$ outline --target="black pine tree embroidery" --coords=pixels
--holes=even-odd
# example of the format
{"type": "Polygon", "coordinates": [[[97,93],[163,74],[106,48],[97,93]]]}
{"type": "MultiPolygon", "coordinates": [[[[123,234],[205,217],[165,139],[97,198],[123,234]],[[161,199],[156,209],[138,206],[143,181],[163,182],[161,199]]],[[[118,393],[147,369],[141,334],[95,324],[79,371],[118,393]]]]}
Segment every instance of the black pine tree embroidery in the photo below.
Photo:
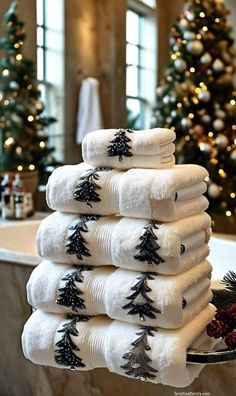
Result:
{"type": "Polygon", "coordinates": [[[148,355],[147,355],[146,351],[150,351],[151,349],[148,343],[148,336],[153,337],[157,330],[150,327],[141,327],[140,330],[135,334],[139,336],[131,345],[133,346],[127,353],[123,355],[123,359],[129,360],[125,364],[120,367],[125,370],[125,374],[132,377],[137,378],[143,381],[155,378],[157,370],[151,367],[150,364],[152,361],[148,355]]]}
{"type": "Polygon", "coordinates": [[[87,257],[91,256],[89,250],[86,246],[87,242],[82,233],[87,233],[88,231],[87,222],[90,221],[97,221],[100,217],[96,215],[85,215],[87,216],[82,216],[78,219],[75,220],[69,228],[69,230],[75,231],[67,238],[67,241],[65,247],[65,252],[71,255],[77,255],[75,256],[79,259],[77,260],[83,260],[83,256],[87,257]]]}
{"type": "Polygon", "coordinates": [[[74,197],[76,201],[84,202],[91,208],[93,207],[92,206],[91,202],[101,202],[101,200],[99,195],[100,194],[96,191],[101,189],[101,187],[95,182],[100,179],[99,172],[107,171],[106,172],[111,170],[113,168],[92,168],[94,169],[89,169],[85,175],[81,177],[79,182],[76,186],[74,193],[74,197]]]}
{"type": "Polygon", "coordinates": [[[152,222],[144,226],[144,228],[145,232],[140,236],[140,240],[141,242],[134,248],[136,249],[140,249],[138,253],[134,255],[134,258],[139,261],[144,262],[146,261],[148,265],[152,266],[154,264],[158,265],[159,264],[165,262],[158,254],[157,251],[160,247],[156,241],[158,240],[158,239],[153,230],[154,229],[158,229],[157,225],[161,223],[154,221],[150,221],[152,222]]]}
{"type": "Polygon", "coordinates": [[[121,308],[125,309],[129,309],[127,314],[132,315],[139,315],[139,317],[142,322],[145,321],[145,316],[152,319],[156,319],[156,313],[160,314],[161,312],[160,310],[152,306],[153,300],[146,294],[152,290],[148,285],[148,280],[152,280],[158,275],[153,273],[147,272],[143,273],[141,275],[137,278],[138,282],[131,288],[132,292],[126,299],[130,300],[128,304],[125,305],[121,308]]]}
{"type": "Polygon", "coordinates": [[[67,307],[71,308],[75,312],[79,312],[77,311],[86,308],[85,304],[85,300],[81,297],[84,293],[80,290],[76,284],[76,282],[81,283],[84,281],[84,277],[83,272],[86,271],[90,271],[94,268],[90,266],[83,266],[79,267],[77,266],[73,266],[76,268],[75,271],[71,272],[60,280],[65,281],[65,286],[58,289],[59,296],[56,301],[57,304],[67,307]]]}
{"type": "Polygon", "coordinates": [[[133,133],[133,131],[129,129],[120,129],[115,133],[114,137],[115,136],[111,141],[107,149],[107,155],[112,157],[117,156],[119,157],[119,162],[123,162],[123,156],[128,157],[134,156],[130,150],[131,148],[128,143],[132,141],[131,140],[126,134],[126,132],[131,133],[133,133]]]}
{"type": "MultiPolygon", "coordinates": [[[[75,317],[70,321],[64,324],[61,330],[58,330],[58,332],[63,334],[61,340],[57,341],[55,345],[57,349],[55,349],[55,360],[57,364],[62,365],[69,368],[73,370],[80,367],[86,367],[82,360],[77,354],[78,351],[80,351],[79,347],[73,342],[71,336],[77,336],[79,335],[78,331],[76,327],[76,323],[80,321],[88,321],[91,317],[84,315],[79,315],[75,317]]],[[[70,318],[70,316],[67,317],[70,318]]]]}

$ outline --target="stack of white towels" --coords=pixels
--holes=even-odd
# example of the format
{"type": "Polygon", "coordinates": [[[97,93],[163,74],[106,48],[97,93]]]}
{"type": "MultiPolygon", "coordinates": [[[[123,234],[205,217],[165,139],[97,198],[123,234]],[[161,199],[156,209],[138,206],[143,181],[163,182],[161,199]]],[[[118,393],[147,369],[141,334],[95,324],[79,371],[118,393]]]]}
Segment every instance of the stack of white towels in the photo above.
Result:
{"type": "Polygon", "coordinates": [[[37,235],[38,252],[44,259],[31,275],[27,287],[28,301],[36,310],[31,316],[25,326],[22,338],[23,350],[26,357],[35,363],[57,367],[84,370],[105,367],[113,372],[133,378],[179,387],[187,387],[199,374],[204,365],[192,365],[185,362],[188,348],[211,349],[213,341],[206,335],[205,326],[214,316],[215,308],[210,302],[212,297],[210,288],[211,266],[206,259],[209,252],[208,242],[211,234],[211,219],[205,212],[209,204],[205,197],[207,170],[197,165],[174,165],[175,134],[172,130],[156,128],[144,131],[121,130],[101,130],[89,133],[85,138],[82,145],[84,164],[64,166],[54,171],[47,184],[47,201],[50,208],[57,211],[43,220],[37,235]]]}

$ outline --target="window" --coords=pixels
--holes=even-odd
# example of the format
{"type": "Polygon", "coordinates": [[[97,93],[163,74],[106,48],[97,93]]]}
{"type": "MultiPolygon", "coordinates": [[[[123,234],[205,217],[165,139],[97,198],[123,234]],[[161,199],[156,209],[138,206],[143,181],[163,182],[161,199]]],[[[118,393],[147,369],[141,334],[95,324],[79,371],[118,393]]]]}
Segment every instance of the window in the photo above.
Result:
{"type": "MultiPolygon", "coordinates": [[[[126,25],[126,95],[127,109],[128,125],[130,128],[139,129],[150,127],[152,109],[155,102],[156,76],[156,66],[157,62],[156,55],[156,26],[155,9],[146,6],[141,10],[135,8],[135,2],[132,0],[131,7],[127,10],[126,25]]],[[[138,4],[141,5],[139,0],[138,4]]]]}
{"type": "Polygon", "coordinates": [[[45,70],[46,44],[46,39],[45,18],[45,0],[37,0],[37,76],[38,80],[43,81],[45,81],[45,70]]]}
{"type": "Polygon", "coordinates": [[[63,161],[64,157],[64,9],[64,0],[36,0],[37,24],[37,77],[41,84],[42,98],[45,105],[45,113],[56,118],[57,122],[53,124],[48,128],[49,140],[49,145],[55,148],[55,156],[58,161],[63,161]]]}
{"type": "Polygon", "coordinates": [[[142,4],[143,3],[150,7],[155,8],[156,6],[156,0],[142,0],[142,4]]]}

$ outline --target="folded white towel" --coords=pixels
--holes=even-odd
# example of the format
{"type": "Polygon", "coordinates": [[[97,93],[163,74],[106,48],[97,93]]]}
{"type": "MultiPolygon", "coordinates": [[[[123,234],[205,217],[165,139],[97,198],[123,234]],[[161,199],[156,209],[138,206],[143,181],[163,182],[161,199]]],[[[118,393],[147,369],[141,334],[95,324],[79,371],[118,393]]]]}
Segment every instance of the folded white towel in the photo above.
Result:
{"type": "Polygon", "coordinates": [[[144,322],[147,326],[167,328],[178,328],[191,319],[205,306],[210,302],[212,295],[210,288],[211,266],[209,262],[205,261],[182,274],[167,277],[149,272],[138,272],[106,267],[76,266],[72,267],[47,261],[43,261],[32,273],[27,285],[28,302],[34,307],[49,312],[63,313],[67,312],[92,315],[106,314],[111,318],[138,324],[144,322]]]}
{"type": "Polygon", "coordinates": [[[68,320],[64,315],[44,313],[38,310],[31,316],[25,325],[22,337],[22,344],[25,357],[36,364],[46,365],[61,368],[71,368],[79,370],[89,370],[99,367],[106,367],[112,372],[134,378],[176,387],[184,387],[190,384],[200,373],[204,365],[186,364],[186,357],[187,351],[190,347],[200,349],[211,349],[214,345],[214,339],[207,336],[205,330],[206,324],[214,317],[215,307],[210,304],[198,314],[193,320],[180,329],[175,330],[155,329],[147,327],[141,327],[100,316],[96,317],[78,316],[68,320]]]}
{"type": "Polygon", "coordinates": [[[88,132],[90,132],[97,128],[101,128],[103,125],[101,110],[99,94],[99,81],[94,78],[90,77],[82,80],[79,96],[79,106],[77,120],[76,143],[80,144],[88,132]]]}
{"type": "Polygon", "coordinates": [[[172,221],[204,211],[208,206],[208,200],[202,195],[206,190],[206,183],[203,181],[208,174],[205,169],[197,165],[177,165],[173,168],[160,170],[146,169],[131,169],[126,172],[104,168],[92,168],[84,162],[78,165],[64,166],[55,170],[50,177],[47,186],[46,194],[48,206],[52,209],[66,212],[86,214],[97,214],[104,215],[120,213],[122,216],[153,219],[161,221],[172,221]]]}
{"type": "Polygon", "coordinates": [[[209,253],[208,241],[211,234],[211,220],[209,215],[202,213],[170,223],[156,223],[146,219],[139,219],[114,216],[80,216],[72,214],[66,214],[59,212],[54,212],[42,221],[37,234],[38,254],[44,258],[49,260],[67,264],[88,264],[97,266],[102,265],[112,265],[123,268],[142,271],[150,270],[162,274],[173,274],[183,272],[206,258],[209,253]]]}
{"type": "Polygon", "coordinates": [[[97,130],[86,135],[82,143],[82,153],[84,161],[96,167],[113,167],[117,169],[144,168],[167,168],[172,167],[175,163],[175,159],[173,154],[175,150],[175,146],[173,142],[176,136],[173,130],[161,128],[154,128],[154,129],[135,131],[122,129],[107,129],[97,130]]]}

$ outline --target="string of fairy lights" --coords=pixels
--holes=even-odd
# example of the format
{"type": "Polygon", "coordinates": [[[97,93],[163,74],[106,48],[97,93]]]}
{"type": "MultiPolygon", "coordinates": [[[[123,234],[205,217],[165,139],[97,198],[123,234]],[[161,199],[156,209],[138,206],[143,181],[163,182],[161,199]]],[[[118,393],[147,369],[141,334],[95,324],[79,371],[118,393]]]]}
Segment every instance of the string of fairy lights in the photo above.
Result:
{"type": "MultiPolygon", "coordinates": [[[[2,102],[5,107],[9,106],[11,103],[11,96],[16,99],[18,95],[18,90],[14,90],[8,95],[4,94],[0,91],[0,102],[2,102]]],[[[8,136],[3,143],[4,147],[7,151],[15,144],[15,140],[12,136],[8,136]]],[[[33,163],[26,166],[21,165],[17,165],[17,171],[21,172],[21,171],[25,170],[34,171],[36,167],[33,163]]],[[[6,127],[10,127],[12,123],[10,119],[5,119],[5,117],[1,117],[0,122],[0,129],[6,127]]],[[[40,119],[39,115],[28,114],[27,118],[27,122],[32,123],[40,119]]],[[[10,76],[10,69],[2,69],[2,77],[9,78],[10,76]]],[[[19,145],[15,147],[15,152],[21,156],[23,148],[19,145]]],[[[23,58],[22,54],[18,53],[15,57],[16,62],[20,63],[23,58]]],[[[35,105],[36,110],[42,111],[42,104],[39,100],[35,105]]],[[[44,140],[38,142],[39,148],[43,150],[46,145],[44,140]]],[[[19,49],[24,43],[20,41],[14,44],[14,48],[19,49]]],[[[9,85],[17,88],[19,83],[11,84],[15,82],[10,80],[9,85]]],[[[33,84],[29,83],[26,88],[30,92],[33,88],[33,84]]],[[[25,80],[29,79],[27,73],[24,77],[25,80]]],[[[7,25],[10,26],[11,22],[7,25]]],[[[11,63],[12,65],[12,58],[11,63]]]]}

